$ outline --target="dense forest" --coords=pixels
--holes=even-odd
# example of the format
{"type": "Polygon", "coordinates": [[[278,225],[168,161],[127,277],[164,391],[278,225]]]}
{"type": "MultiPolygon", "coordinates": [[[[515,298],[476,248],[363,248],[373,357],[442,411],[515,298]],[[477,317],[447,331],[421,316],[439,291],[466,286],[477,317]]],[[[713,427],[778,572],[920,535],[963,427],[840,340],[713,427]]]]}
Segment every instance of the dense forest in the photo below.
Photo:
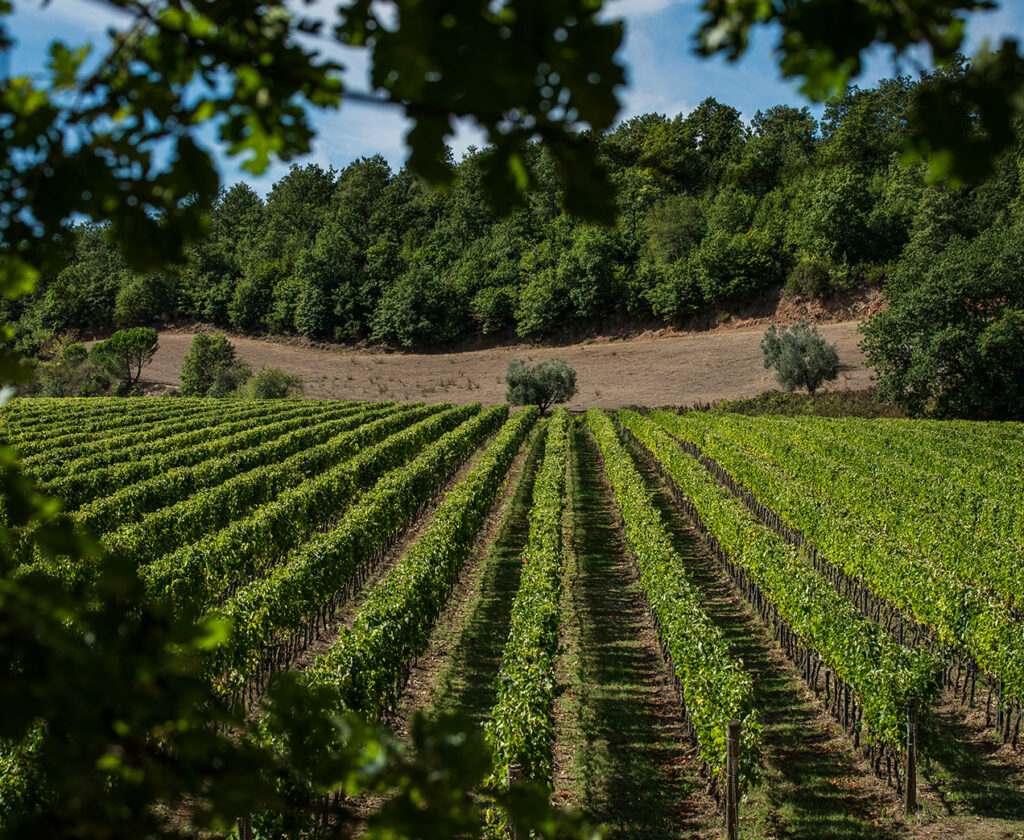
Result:
{"type": "MultiPolygon", "coordinates": [[[[116,328],[193,318],[244,334],[293,333],[320,340],[384,342],[406,348],[451,342],[479,333],[536,338],[615,317],[678,322],[700,311],[724,312],[772,287],[822,297],[863,284],[884,284],[891,303],[914,299],[912,318],[950,317],[940,299],[984,283],[981,296],[1012,303],[1010,321],[999,328],[1013,338],[1024,329],[1020,308],[1024,258],[1019,144],[997,162],[995,175],[972,188],[928,182],[926,167],[901,165],[909,108],[927,80],[900,78],[867,90],[853,89],[828,103],[820,122],[805,108],[778,106],[759,113],[746,125],[736,109],[709,98],[685,116],[643,115],[594,140],[616,186],[619,216],[614,228],[583,224],[563,212],[554,164],[538,146],[528,168],[535,185],[528,207],[502,219],[488,207],[481,181],[488,150],[471,150],[458,162],[448,160],[457,177],[448,192],[432,191],[406,170],[392,171],[380,156],[360,159],[341,170],[293,166],[264,199],[243,182],[223,191],[208,213],[209,234],[189,249],[186,264],[164,273],[134,274],[125,267],[102,228],[81,225],[68,232],[66,268],[43,279],[30,297],[4,303],[6,320],[18,322],[21,350],[35,351],[57,333],[102,334],[116,328]]],[[[939,370],[903,371],[921,379],[926,398],[934,398],[939,370]]],[[[869,343],[892,360],[887,336],[869,336],[869,343]]],[[[988,323],[972,327],[975,342],[988,323]]],[[[1006,353],[1005,341],[990,352],[1006,353]]]]}

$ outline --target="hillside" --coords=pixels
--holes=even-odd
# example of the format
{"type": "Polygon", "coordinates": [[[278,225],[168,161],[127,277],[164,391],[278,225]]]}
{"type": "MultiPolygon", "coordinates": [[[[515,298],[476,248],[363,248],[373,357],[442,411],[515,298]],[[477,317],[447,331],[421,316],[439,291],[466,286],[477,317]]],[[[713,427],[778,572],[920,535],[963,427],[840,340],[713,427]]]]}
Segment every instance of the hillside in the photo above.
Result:
{"type": "MultiPolygon", "coordinates": [[[[240,357],[256,368],[273,365],[303,377],[308,397],[380,400],[412,400],[495,403],[504,400],[504,374],[510,360],[523,357],[533,363],[545,359],[564,358],[577,369],[580,391],[569,408],[677,405],[753,396],[774,386],[772,372],[763,369],[759,344],[765,327],[758,325],[700,333],[653,334],[624,340],[598,338],[579,344],[557,347],[538,347],[527,344],[453,353],[403,354],[345,348],[317,349],[240,337],[232,338],[240,357]]],[[[872,373],[864,365],[855,321],[818,326],[822,334],[837,345],[842,366],[839,379],[829,387],[836,389],[862,389],[870,386],[872,373]]],[[[192,331],[161,332],[158,353],[143,375],[152,384],[176,386],[182,362],[192,339],[192,331]]]]}

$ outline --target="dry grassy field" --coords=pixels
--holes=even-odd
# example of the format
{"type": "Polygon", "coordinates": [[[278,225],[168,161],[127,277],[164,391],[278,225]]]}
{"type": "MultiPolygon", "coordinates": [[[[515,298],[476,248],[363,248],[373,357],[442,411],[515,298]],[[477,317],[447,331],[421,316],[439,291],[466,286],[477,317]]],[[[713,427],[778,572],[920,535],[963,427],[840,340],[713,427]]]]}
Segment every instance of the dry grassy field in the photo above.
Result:
{"type": "MultiPolygon", "coordinates": [[[[568,408],[677,405],[753,396],[774,386],[773,374],[762,367],[760,346],[763,325],[694,333],[670,333],[619,340],[599,338],[568,346],[540,347],[526,344],[460,352],[419,354],[343,348],[319,349],[239,337],[232,339],[240,356],[254,367],[277,366],[304,379],[307,397],[376,400],[410,400],[495,403],[504,400],[504,374],[509,362],[520,357],[532,363],[551,358],[564,358],[577,369],[579,392],[568,408]]],[[[819,325],[822,334],[837,344],[842,367],[838,380],[828,387],[835,389],[862,389],[870,386],[871,376],[858,345],[857,322],[819,325]]],[[[157,355],[143,377],[153,384],[175,386],[192,338],[190,331],[161,332],[157,355]]]]}

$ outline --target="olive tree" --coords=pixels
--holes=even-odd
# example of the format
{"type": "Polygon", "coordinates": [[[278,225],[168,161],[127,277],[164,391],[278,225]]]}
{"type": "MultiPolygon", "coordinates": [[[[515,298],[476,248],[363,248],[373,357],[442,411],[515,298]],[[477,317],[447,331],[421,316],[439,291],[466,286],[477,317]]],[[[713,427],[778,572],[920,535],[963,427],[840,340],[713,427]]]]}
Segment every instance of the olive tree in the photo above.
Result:
{"type": "Polygon", "coordinates": [[[543,361],[532,367],[527,367],[523,360],[515,360],[509,364],[506,375],[507,392],[506,399],[510,405],[537,405],[542,415],[553,404],[567,402],[577,393],[576,372],[565,360],[543,361]]]}
{"type": "Polygon", "coordinates": [[[839,370],[839,360],[836,345],[830,343],[805,321],[801,321],[788,328],[777,329],[774,323],[765,333],[760,346],[764,355],[764,368],[776,368],[776,378],[787,392],[806,387],[809,394],[814,394],[823,382],[836,380],[839,370]]]}

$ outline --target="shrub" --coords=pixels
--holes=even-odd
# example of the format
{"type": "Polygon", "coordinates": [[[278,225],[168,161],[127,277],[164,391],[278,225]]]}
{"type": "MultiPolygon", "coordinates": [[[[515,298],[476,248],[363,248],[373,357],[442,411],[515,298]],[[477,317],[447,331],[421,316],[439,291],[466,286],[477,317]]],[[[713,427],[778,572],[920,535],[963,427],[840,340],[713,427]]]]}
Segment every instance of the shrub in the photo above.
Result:
{"type": "Polygon", "coordinates": [[[812,298],[821,297],[831,290],[832,282],[830,267],[827,261],[816,255],[810,255],[803,258],[797,264],[787,279],[783,292],[788,295],[799,294],[812,298]]]}
{"type": "Polygon", "coordinates": [[[564,324],[569,312],[569,292],[556,270],[552,267],[545,267],[533,275],[520,291],[519,300],[515,313],[517,334],[522,337],[554,331],[559,325],[564,324]]]}
{"type": "Polygon", "coordinates": [[[115,298],[113,317],[116,326],[125,327],[156,321],[170,319],[177,307],[174,284],[167,276],[160,274],[133,275],[118,291],[115,298]]]}
{"type": "Polygon", "coordinates": [[[764,355],[764,368],[776,368],[776,378],[787,392],[803,387],[812,395],[825,382],[838,378],[839,362],[836,346],[830,343],[805,321],[800,321],[790,328],[784,327],[779,331],[773,324],[766,332],[760,345],[764,355]]]}
{"type": "Polygon", "coordinates": [[[576,372],[565,360],[556,360],[541,362],[532,367],[527,367],[523,360],[515,360],[509,364],[506,376],[507,391],[506,400],[511,405],[537,405],[542,415],[552,404],[568,402],[577,392],[576,372]]]}
{"type": "Polygon", "coordinates": [[[718,402],[712,405],[692,406],[680,410],[706,410],[713,414],[726,414],[733,413],[755,416],[775,415],[780,416],[803,416],[884,418],[902,418],[906,416],[899,407],[892,403],[881,400],[872,389],[860,390],[843,390],[811,395],[805,395],[772,390],[763,392],[755,397],[736,400],[718,402]]]}
{"type": "Polygon", "coordinates": [[[652,271],[656,273],[656,284],[648,295],[654,313],[668,321],[679,320],[697,313],[705,301],[699,281],[689,263],[683,261],[662,267],[652,267],[652,271]]]}
{"type": "Polygon", "coordinates": [[[226,397],[248,380],[252,371],[246,363],[236,358],[235,348],[225,336],[220,334],[208,335],[200,333],[195,336],[183,361],[180,392],[183,397],[226,397]]]}
{"type": "Polygon", "coordinates": [[[273,367],[263,367],[246,384],[242,390],[245,396],[252,399],[280,399],[301,396],[303,391],[303,380],[299,377],[285,372],[279,368],[273,367]]]}
{"type": "Polygon", "coordinates": [[[742,300],[781,282],[783,277],[783,270],[777,243],[765,231],[753,230],[745,233],[731,234],[719,231],[707,236],[693,253],[690,260],[690,268],[701,287],[704,297],[710,301],[731,301],[742,300]]]}
{"type": "Polygon", "coordinates": [[[74,343],[63,345],[59,345],[53,359],[39,364],[39,393],[45,397],[73,397],[98,396],[110,393],[113,380],[106,372],[89,359],[89,352],[83,344],[74,343]]]}

